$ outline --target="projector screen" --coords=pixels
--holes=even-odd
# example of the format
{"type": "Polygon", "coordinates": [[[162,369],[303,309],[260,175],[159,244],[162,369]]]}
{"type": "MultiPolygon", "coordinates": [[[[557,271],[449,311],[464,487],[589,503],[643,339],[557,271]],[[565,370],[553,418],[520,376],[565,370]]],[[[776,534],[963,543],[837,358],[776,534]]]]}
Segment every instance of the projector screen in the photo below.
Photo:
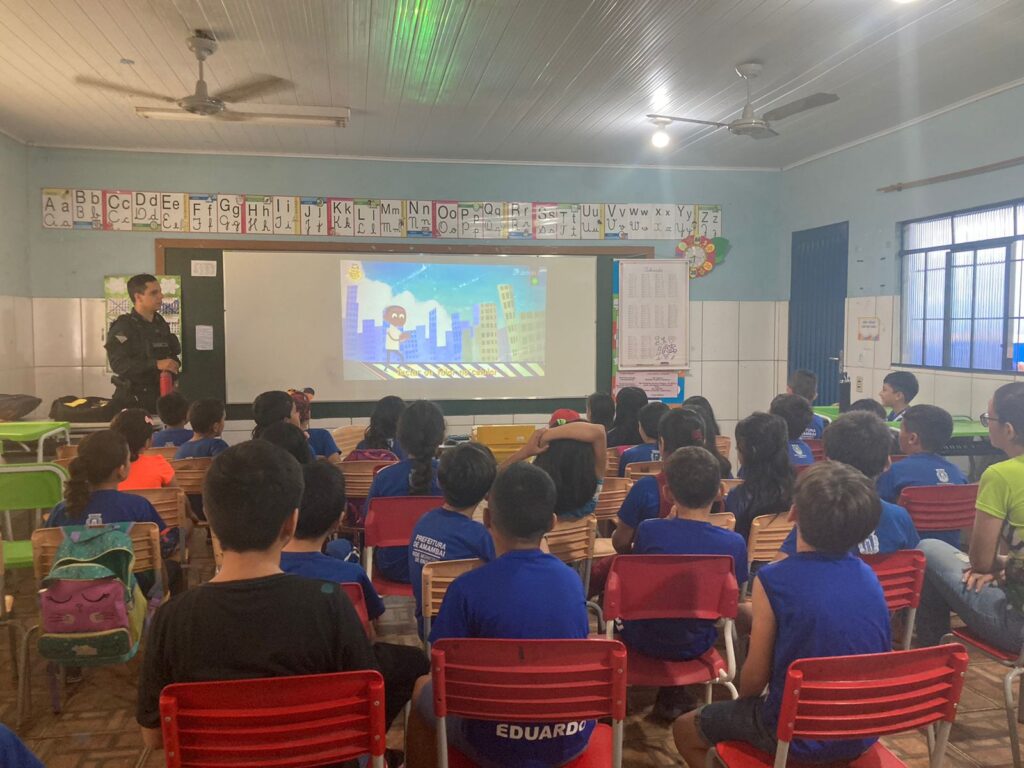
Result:
{"type": "Polygon", "coordinates": [[[407,399],[469,399],[583,397],[594,390],[596,377],[596,259],[584,256],[460,255],[315,252],[225,251],[223,257],[226,381],[229,402],[247,402],[266,389],[313,386],[320,401],[371,401],[392,393],[407,399]]]}

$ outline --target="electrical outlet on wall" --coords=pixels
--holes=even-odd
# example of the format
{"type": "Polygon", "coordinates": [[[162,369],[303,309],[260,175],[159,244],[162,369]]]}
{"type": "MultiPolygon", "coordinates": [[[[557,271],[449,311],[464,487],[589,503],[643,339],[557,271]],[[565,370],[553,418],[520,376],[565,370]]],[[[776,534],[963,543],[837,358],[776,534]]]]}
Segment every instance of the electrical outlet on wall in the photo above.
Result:
{"type": "Polygon", "coordinates": [[[863,393],[864,376],[855,376],[855,389],[857,393],[863,393]]]}

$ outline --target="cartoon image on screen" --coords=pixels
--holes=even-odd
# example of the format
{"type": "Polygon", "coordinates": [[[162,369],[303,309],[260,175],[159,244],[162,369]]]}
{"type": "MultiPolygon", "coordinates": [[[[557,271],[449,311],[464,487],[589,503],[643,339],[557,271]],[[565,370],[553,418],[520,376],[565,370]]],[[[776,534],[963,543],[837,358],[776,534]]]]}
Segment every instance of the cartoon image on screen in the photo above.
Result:
{"type": "Polygon", "coordinates": [[[368,261],[342,261],[341,268],[343,359],[346,377],[392,379],[483,379],[543,377],[545,356],[547,269],[494,264],[381,262],[368,261]]]}

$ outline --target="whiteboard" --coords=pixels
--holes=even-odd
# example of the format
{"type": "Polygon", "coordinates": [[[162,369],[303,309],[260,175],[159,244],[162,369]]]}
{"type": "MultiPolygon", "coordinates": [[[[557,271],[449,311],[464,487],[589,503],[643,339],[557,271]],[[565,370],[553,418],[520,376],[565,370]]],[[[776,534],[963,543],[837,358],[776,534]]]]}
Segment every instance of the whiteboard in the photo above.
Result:
{"type": "Polygon", "coordinates": [[[689,265],[685,260],[663,259],[619,261],[619,289],[617,333],[619,370],[683,370],[688,368],[689,265]]]}

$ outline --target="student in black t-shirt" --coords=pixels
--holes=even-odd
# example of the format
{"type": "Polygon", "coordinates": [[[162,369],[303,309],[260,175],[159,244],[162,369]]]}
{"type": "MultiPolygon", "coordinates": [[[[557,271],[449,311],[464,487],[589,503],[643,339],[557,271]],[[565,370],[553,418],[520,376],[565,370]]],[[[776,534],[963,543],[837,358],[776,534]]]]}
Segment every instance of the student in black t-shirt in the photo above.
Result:
{"type": "Polygon", "coordinates": [[[212,580],[160,606],[147,639],[136,713],[147,746],[162,747],[159,711],[160,691],[170,683],[313,674],[377,668],[374,652],[349,599],[338,585],[285,574],[280,569],[281,549],[294,534],[304,485],[300,464],[280,448],[264,440],[255,440],[231,447],[215,458],[208,472],[204,490],[205,507],[210,524],[224,551],[222,569],[212,580]]]}

